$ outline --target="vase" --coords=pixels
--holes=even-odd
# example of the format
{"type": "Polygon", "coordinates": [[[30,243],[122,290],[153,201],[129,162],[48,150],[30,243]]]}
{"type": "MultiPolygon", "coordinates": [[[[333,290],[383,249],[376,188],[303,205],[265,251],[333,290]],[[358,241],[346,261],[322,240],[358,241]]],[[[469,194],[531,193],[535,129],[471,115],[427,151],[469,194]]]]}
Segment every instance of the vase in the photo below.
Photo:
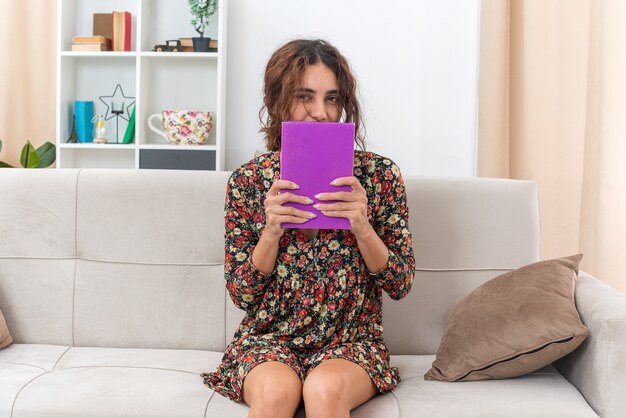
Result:
{"type": "Polygon", "coordinates": [[[192,38],[194,52],[208,52],[209,50],[209,46],[211,38],[205,37],[196,37],[192,38]]]}

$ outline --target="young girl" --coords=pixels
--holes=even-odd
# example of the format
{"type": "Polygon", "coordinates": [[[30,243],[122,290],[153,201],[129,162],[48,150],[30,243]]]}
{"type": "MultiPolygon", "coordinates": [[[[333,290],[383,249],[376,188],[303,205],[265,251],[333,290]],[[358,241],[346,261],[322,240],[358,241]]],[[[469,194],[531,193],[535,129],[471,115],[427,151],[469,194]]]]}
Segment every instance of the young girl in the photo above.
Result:
{"type": "Polygon", "coordinates": [[[397,368],[389,366],[389,353],[382,339],[382,289],[393,299],[400,299],[410,291],[415,268],[404,185],[399,169],[391,160],[365,150],[355,80],[346,60],[335,47],[322,40],[294,40],[279,48],[268,61],[265,76],[263,118],[267,152],[240,167],[229,179],[226,197],[225,270],[226,286],[235,305],[247,312],[216,371],[202,374],[206,386],[235,401],[243,401],[251,407],[249,417],[292,417],[302,400],[308,417],[349,417],[351,410],[381,392],[390,391],[400,380],[397,368]],[[312,204],[307,198],[288,193],[299,185],[280,179],[281,122],[288,120],[318,122],[354,122],[357,134],[353,176],[336,179],[335,185],[351,185],[352,192],[323,193],[317,198],[339,202],[315,205],[324,215],[349,218],[351,230],[282,229],[282,222],[305,223],[314,216],[311,212],[281,205],[287,201],[312,204]]]}

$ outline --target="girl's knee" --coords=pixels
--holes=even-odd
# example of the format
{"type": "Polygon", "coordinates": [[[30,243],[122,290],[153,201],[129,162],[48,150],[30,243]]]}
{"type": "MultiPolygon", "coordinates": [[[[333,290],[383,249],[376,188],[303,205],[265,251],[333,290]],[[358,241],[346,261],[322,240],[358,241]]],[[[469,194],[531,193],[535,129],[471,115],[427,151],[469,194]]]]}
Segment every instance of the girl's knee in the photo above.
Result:
{"type": "Polygon", "coordinates": [[[343,397],[345,384],[343,380],[339,374],[331,373],[326,373],[322,374],[312,374],[306,379],[302,391],[303,397],[306,403],[318,403],[336,405],[341,403],[343,397]]]}
{"type": "Polygon", "coordinates": [[[264,363],[251,371],[244,382],[244,401],[252,408],[259,407],[260,410],[269,411],[295,410],[300,402],[302,395],[302,386],[299,378],[295,372],[282,363],[280,365],[264,363]]]}

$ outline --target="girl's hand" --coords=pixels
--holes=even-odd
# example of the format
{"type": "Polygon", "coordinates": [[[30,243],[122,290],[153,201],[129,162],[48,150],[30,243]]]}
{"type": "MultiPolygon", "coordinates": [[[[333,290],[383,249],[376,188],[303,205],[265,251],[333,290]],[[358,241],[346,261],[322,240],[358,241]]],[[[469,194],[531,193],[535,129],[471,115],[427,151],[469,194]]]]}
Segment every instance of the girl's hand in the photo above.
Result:
{"type": "Polygon", "coordinates": [[[264,205],[266,220],[265,230],[262,234],[268,234],[268,237],[277,240],[282,236],[284,230],[280,225],[285,222],[296,223],[303,223],[315,217],[314,213],[287,206],[281,206],[286,202],[294,202],[304,204],[310,204],[314,202],[306,197],[293,194],[287,191],[278,192],[282,190],[293,190],[299,188],[295,183],[285,180],[276,180],[266,194],[264,205]]]}
{"type": "Polygon", "coordinates": [[[342,177],[334,180],[331,184],[335,186],[350,185],[353,191],[348,192],[339,192],[321,193],[315,196],[318,200],[337,200],[340,202],[324,204],[320,203],[312,205],[325,215],[333,217],[343,217],[349,219],[351,227],[351,232],[358,238],[373,230],[369,222],[367,215],[368,202],[366,192],[355,176],[349,177],[342,177]]]}

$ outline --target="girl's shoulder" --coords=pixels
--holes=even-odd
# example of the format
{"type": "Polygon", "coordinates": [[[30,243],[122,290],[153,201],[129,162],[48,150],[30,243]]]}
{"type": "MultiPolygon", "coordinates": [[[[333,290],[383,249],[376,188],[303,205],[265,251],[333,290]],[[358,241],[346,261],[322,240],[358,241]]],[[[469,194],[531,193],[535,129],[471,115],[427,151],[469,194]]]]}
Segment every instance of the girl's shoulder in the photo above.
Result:
{"type": "Polygon", "coordinates": [[[371,175],[377,173],[391,172],[395,176],[399,176],[400,172],[399,168],[394,161],[389,158],[370,151],[355,151],[355,169],[358,169],[365,174],[371,175]]]}
{"type": "Polygon", "coordinates": [[[235,178],[240,177],[255,178],[259,177],[259,173],[263,174],[264,170],[266,175],[268,170],[273,172],[278,166],[279,162],[279,152],[267,152],[256,156],[232,172],[231,177],[235,178]]]}

